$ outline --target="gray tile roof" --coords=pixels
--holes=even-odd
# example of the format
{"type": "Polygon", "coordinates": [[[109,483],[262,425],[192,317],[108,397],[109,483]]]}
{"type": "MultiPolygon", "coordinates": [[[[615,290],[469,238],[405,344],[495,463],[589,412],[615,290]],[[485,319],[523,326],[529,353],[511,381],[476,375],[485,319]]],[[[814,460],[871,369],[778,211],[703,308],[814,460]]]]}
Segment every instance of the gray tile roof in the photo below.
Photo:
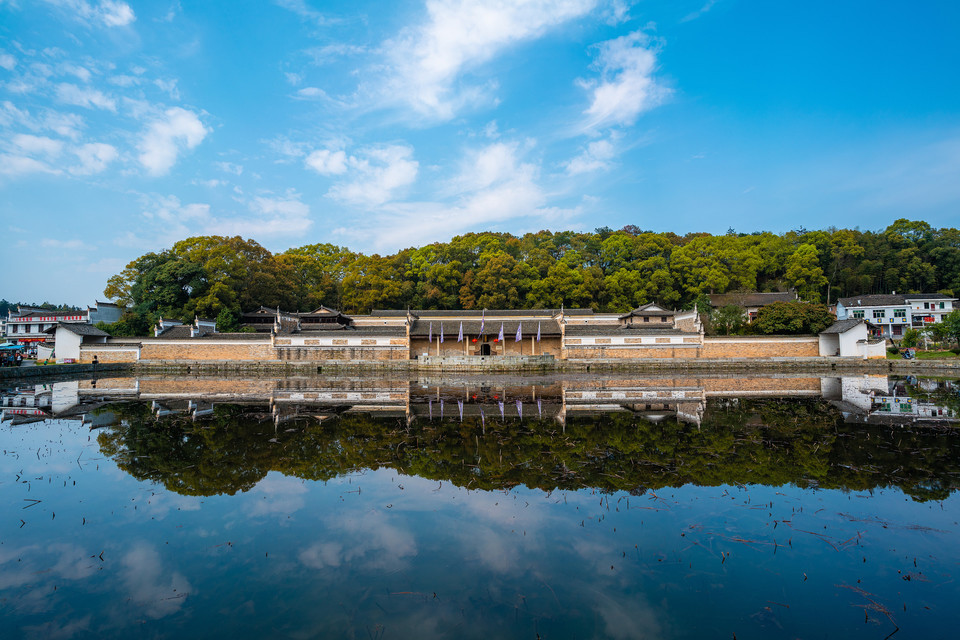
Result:
{"type": "MultiPolygon", "coordinates": [[[[484,326],[484,334],[493,337],[498,335],[502,323],[505,339],[511,339],[515,337],[518,325],[522,325],[522,334],[525,339],[536,334],[539,323],[541,335],[560,336],[560,329],[558,323],[550,317],[525,320],[501,320],[487,316],[484,326]]],[[[433,320],[427,319],[420,319],[413,322],[410,332],[411,337],[424,338],[429,336],[431,321],[434,340],[439,336],[442,321],[445,340],[457,337],[461,323],[460,319],[450,320],[442,320],[438,318],[433,320]]],[[[479,318],[475,320],[466,320],[462,322],[465,336],[475,336],[479,334],[481,322],[479,318]]]]}
{"type": "Polygon", "coordinates": [[[870,325],[865,320],[850,318],[849,319],[839,320],[820,333],[823,334],[841,334],[855,327],[860,324],[865,324],[870,325]]]}
{"type": "Polygon", "coordinates": [[[651,317],[660,316],[673,316],[677,313],[671,310],[667,310],[654,303],[648,303],[620,316],[620,320],[631,317],[638,317],[647,316],[651,317]]]}
{"type": "Polygon", "coordinates": [[[641,323],[630,325],[588,325],[568,324],[564,334],[569,337],[576,336],[643,336],[698,335],[692,332],[684,332],[674,328],[671,324],[667,323],[663,325],[641,323]]]}
{"type": "Polygon", "coordinates": [[[900,294],[872,294],[870,295],[853,296],[838,299],[838,303],[848,308],[855,307],[902,305],[906,304],[904,296],[900,294]]]}
{"type": "Polygon", "coordinates": [[[942,294],[936,293],[931,294],[904,294],[904,300],[942,300],[944,301],[949,300],[957,300],[957,298],[942,294]]]}
{"type": "MultiPolygon", "coordinates": [[[[411,315],[422,319],[454,317],[456,318],[494,318],[514,316],[537,318],[545,318],[560,314],[561,309],[528,309],[510,310],[492,309],[483,310],[476,309],[472,310],[410,310],[411,315]]],[[[369,315],[373,317],[406,317],[407,311],[402,310],[373,310],[369,315]]],[[[570,316],[594,315],[593,309],[564,309],[563,314],[570,316]]]]}
{"type": "Polygon", "coordinates": [[[69,322],[64,322],[47,330],[45,333],[54,333],[59,327],[81,336],[111,337],[108,333],[103,331],[95,326],[83,323],[69,322]]]}

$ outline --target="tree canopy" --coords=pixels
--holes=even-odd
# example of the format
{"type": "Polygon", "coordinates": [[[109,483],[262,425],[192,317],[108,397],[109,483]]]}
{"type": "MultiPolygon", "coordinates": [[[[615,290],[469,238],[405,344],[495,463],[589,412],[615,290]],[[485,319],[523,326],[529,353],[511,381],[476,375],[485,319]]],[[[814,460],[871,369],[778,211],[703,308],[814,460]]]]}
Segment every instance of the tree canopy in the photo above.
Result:
{"type": "Polygon", "coordinates": [[[587,307],[599,311],[623,312],[646,302],[689,308],[706,294],[736,291],[782,291],[793,287],[804,301],[830,304],[840,297],[888,292],[960,292],[960,231],[951,228],[935,229],[925,222],[900,219],[881,232],[831,228],[815,231],[728,233],[724,235],[657,233],[629,226],[615,232],[605,227],[594,232],[544,231],[517,236],[493,232],[470,233],[418,248],[407,248],[390,255],[367,255],[328,243],[311,244],[274,254],[253,240],[239,237],[203,236],[186,239],[159,253],[144,254],[108,280],[105,295],[132,307],[127,326],[148,326],[160,316],[191,322],[195,316],[215,318],[225,309],[235,315],[261,305],[305,312],[323,305],[351,314],[366,313],[376,308],[470,309],[587,307]]]}

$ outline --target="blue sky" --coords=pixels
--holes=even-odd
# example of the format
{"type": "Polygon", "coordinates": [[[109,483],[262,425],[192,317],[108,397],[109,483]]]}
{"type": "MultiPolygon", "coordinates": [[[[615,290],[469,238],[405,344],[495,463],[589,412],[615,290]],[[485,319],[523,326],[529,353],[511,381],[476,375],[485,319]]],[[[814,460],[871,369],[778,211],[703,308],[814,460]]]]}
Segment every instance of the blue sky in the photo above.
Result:
{"type": "Polygon", "coordinates": [[[881,230],[898,217],[926,220],[936,227],[958,226],[960,206],[960,4],[953,2],[778,2],[734,0],[515,0],[437,0],[406,2],[234,1],[0,0],[0,212],[3,234],[1,298],[91,304],[110,277],[135,257],[193,235],[243,235],[274,251],[326,241],[366,252],[390,253],[472,231],[589,230],[631,224],[658,231],[773,231],[834,226],[881,230]]]}

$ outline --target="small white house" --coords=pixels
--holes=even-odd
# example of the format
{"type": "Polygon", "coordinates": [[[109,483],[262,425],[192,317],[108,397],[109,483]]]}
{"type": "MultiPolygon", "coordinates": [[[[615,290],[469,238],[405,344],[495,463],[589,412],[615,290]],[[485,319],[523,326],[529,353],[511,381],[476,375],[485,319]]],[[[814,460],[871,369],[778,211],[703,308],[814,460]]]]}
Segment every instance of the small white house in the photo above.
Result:
{"type": "Polygon", "coordinates": [[[106,343],[109,334],[91,325],[72,322],[68,323],[60,323],[56,327],[48,329],[46,333],[55,334],[55,351],[57,363],[67,363],[80,362],[80,344],[101,343],[106,343]]]}
{"type": "Polygon", "coordinates": [[[819,334],[819,355],[824,356],[857,357],[864,359],[886,358],[885,340],[881,339],[871,340],[869,323],[861,319],[848,318],[843,320],[839,320],[819,334]]]}

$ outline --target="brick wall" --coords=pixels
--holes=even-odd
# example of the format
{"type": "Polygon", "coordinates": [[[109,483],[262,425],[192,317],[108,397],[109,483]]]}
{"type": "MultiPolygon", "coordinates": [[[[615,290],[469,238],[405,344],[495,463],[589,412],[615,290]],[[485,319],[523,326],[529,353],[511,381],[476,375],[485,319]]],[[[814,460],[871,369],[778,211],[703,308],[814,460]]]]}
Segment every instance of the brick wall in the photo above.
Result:
{"type": "Polygon", "coordinates": [[[689,359],[701,357],[701,347],[697,345],[686,346],[682,345],[660,344],[638,346],[618,347],[598,345],[579,346],[567,346],[564,350],[564,358],[569,360],[617,358],[626,359],[639,359],[643,358],[662,359],[689,359]]]}
{"type": "Polygon", "coordinates": [[[385,346],[340,346],[326,347],[305,346],[301,347],[277,347],[276,352],[276,358],[282,361],[319,361],[342,360],[387,361],[394,360],[405,360],[409,358],[407,348],[392,348],[385,346]]]}
{"type": "Polygon", "coordinates": [[[265,341],[254,340],[220,341],[215,342],[203,340],[183,341],[142,341],[141,360],[182,361],[212,361],[216,360],[239,361],[268,361],[277,359],[268,337],[265,341]]]}
{"type": "Polygon", "coordinates": [[[726,337],[705,337],[702,356],[706,358],[761,358],[784,357],[817,357],[819,353],[819,339],[814,336],[805,337],[782,336],[775,336],[760,338],[732,336],[726,337]]]}
{"type": "Polygon", "coordinates": [[[121,349],[113,348],[102,348],[104,345],[92,344],[88,345],[82,345],[80,351],[80,363],[91,363],[95,355],[99,363],[122,363],[137,362],[138,348],[135,346],[121,349]]]}

